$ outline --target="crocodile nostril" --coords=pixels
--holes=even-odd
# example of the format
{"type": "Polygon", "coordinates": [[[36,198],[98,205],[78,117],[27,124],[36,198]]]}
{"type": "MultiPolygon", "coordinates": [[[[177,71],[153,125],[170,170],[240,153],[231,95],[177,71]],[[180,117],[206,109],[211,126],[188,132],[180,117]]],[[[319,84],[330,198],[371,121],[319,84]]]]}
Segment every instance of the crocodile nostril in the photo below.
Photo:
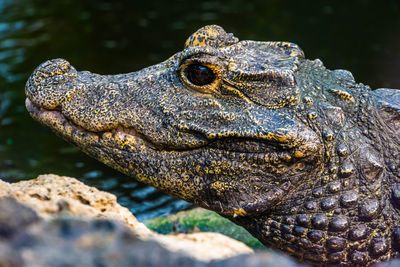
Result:
{"type": "Polygon", "coordinates": [[[25,89],[27,97],[36,105],[48,109],[53,109],[60,105],[66,95],[70,95],[75,89],[72,85],[72,81],[74,81],[77,76],[77,71],[71,66],[69,62],[63,59],[54,59],[45,62],[38,66],[30,77],[26,85],[25,89]]]}

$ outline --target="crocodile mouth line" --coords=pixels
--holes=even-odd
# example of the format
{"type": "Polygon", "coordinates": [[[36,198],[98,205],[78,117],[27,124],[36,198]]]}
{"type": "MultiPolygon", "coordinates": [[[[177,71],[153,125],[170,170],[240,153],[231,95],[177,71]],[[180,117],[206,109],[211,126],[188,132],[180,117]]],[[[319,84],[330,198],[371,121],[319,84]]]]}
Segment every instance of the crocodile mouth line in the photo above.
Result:
{"type": "MultiPolygon", "coordinates": [[[[192,153],[207,148],[222,152],[226,150],[213,146],[215,142],[224,142],[221,139],[213,140],[196,147],[188,148],[169,148],[155,144],[139,133],[132,128],[128,128],[120,126],[109,130],[96,132],[88,130],[78,125],[69,119],[60,111],[56,109],[50,110],[37,106],[31,102],[30,98],[26,98],[26,107],[32,117],[49,127],[57,134],[66,139],[72,142],[79,147],[82,147],[82,140],[85,140],[84,144],[98,146],[102,142],[108,142],[110,145],[110,138],[113,145],[112,149],[125,150],[125,145],[134,150],[145,149],[157,153],[162,152],[172,154],[179,154],[192,153]]],[[[240,149],[230,149],[229,152],[237,154],[264,158],[268,162],[280,160],[288,162],[292,159],[293,150],[276,151],[271,144],[271,148],[264,151],[244,151],[240,149]]]]}

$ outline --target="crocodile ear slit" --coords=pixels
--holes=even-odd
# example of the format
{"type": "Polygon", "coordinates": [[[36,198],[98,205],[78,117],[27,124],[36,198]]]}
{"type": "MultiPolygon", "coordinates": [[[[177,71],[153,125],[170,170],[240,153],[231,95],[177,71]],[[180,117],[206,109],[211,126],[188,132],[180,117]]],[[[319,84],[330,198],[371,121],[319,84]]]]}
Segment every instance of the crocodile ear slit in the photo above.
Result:
{"type": "Polygon", "coordinates": [[[282,107],[294,100],[297,95],[296,88],[297,82],[293,71],[276,68],[263,69],[255,73],[254,72],[246,71],[239,67],[231,64],[229,66],[229,75],[228,79],[230,84],[237,88],[247,97],[257,104],[269,107],[282,107]]]}

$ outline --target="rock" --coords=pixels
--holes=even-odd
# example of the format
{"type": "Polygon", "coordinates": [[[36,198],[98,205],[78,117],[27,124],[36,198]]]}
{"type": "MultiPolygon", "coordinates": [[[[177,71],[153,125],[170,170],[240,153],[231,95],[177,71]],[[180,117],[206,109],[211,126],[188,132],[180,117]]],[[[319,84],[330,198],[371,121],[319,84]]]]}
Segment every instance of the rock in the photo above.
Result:
{"type": "Polygon", "coordinates": [[[11,198],[3,198],[0,204],[0,239],[12,238],[15,234],[20,228],[24,228],[28,225],[39,220],[39,218],[36,213],[32,210],[24,206],[18,204],[15,199],[11,198]],[[18,212],[14,211],[18,210],[18,212]]]}
{"type": "MultiPolygon", "coordinates": [[[[9,224],[10,234],[0,237],[0,266],[139,266],[143,267],[150,266],[210,267],[243,266],[255,267],[268,266],[299,266],[287,257],[277,254],[264,252],[253,255],[243,255],[219,261],[207,262],[199,261],[180,252],[173,252],[167,249],[154,240],[144,240],[137,237],[131,229],[118,222],[107,219],[84,219],[61,216],[55,219],[46,220],[37,216],[36,212],[17,202],[12,198],[0,198],[0,225],[6,225],[9,217],[12,221],[22,222],[23,227],[19,224],[9,224]]],[[[206,254],[206,249],[201,252],[206,254]]]]}
{"type": "Polygon", "coordinates": [[[181,253],[199,261],[208,262],[219,259],[223,259],[242,254],[248,254],[253,253],[252,249],[240,242],[218,233],[201,233],[166,235],[160,235],[150,230],[136,219],[128,209],[119,205],[115,196],[88,186],[73,178],[54,175],[40,175],[37,179],[29,180],[10,184],[0,180],[0,197],[11,197],[24,204],[36,211],[39,217],[46,219],[56,218],[62,216],[77,216],[80,218],[101,218],[120,222],[128,227],[133,231],[135,235],[144,240],[152,240],[160,244],[168,250],[181,253]]]}
{"type": "Polygon", "coordinates": [[[178,213],[149,220],[143,222],[147,227],[152,230],[162,234],[175,233],[211,232],[217,232],[238,240],[255,249],[260,249],[265,248],[260,241],[247,232],[244,228],[237,225],[225,218],[212,211],[201,208],[197,208],[179,212],[178,213]]]}
{"type": "Polygon", "coordinates": [[[303,266],[305,267],[309,265],[301,264],[296,262],[290,258],[278,252],[274,252],[270,251],[261,250],[251,255],[243,255],[234,257],[219,261],[214,262],[211,264],[206,264],[206,266],[211,267],[299,267],[303,266]]]}
{"type": "Polygon", "coordinates": [[[89,217],[106,218],[118,221],[125,224],[133,230],[141,237],[147,237],[153,234],[150,230],[137,220],[128,209],[118,204],[116,196],[111,194],[86,185],[74,178],[50,174],[46,175],[41,175],[34,179],[10,184],[0,180],[0,197],[9,196],[30,207],[34,210],[43,218],[51,218],[63,214],[67,214],[82,217],[89,217]]]}
{"type": "MultiPolygon", "coordinates": [[[[173,253],[155,241],[143,240],[139,238],[128,228],[124,225],[115,221],[104,219],[85,219],[60,217],[52,220],[46,220],[39,218],[33,210],[17,202],[12,198],[0,198],[0,214],[6,215],[14,221],[24,222],[24,226],[10,224],[7,228],[11,234],[4,235],[0,239],[0,266],[181,266],[193,266],[197,261],[181,253],[173,253]],[[150,256],[157,255],[157,257],[150,256]]],[[[7,216],[0,216],[0,225],[7,224],[7,216]]]]}

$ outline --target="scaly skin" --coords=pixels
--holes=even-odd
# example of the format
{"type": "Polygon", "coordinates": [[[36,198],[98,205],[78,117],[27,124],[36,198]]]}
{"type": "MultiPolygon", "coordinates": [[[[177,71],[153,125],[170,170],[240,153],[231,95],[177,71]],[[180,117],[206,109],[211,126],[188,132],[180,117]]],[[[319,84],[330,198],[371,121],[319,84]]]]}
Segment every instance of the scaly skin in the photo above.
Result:
{"type": "Polygon", "coordinates": [[[373,91],[367,86],[355,82],[350,72],[342,70],[328,71],[319,60],[307,60],[298,45],[282,42],[241,41],[216,25],[201,28],[186,41],[184,50],[161,63],[133,73],[108,76],[76,71],[67,61],[58,59],[45,62],[35,70],[26,85],[27,107],[32,117],[51,128],[59,135],[95,158],[120,171],[177,197],[215,211],[243,226],[266,245],[280,249],[303,261],[318,265],[366,265],[399,257],[400,241],[399,210],[400,200],[399,152],[400,144],[400,90],[380,89],[373,91]]]}

